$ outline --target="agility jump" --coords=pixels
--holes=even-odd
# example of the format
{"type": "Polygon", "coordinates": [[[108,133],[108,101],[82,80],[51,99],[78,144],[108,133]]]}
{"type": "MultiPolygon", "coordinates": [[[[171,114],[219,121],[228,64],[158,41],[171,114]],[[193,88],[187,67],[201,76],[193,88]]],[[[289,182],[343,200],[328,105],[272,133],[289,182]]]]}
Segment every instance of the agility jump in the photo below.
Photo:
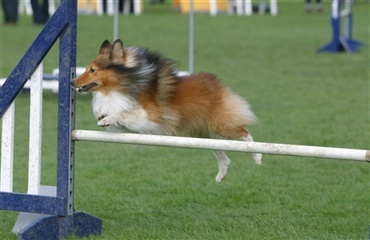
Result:
{"type": "Polygon", "coordinates": [[[344,51],[348,53],[354,52],[358,50],[363,44],[363,43],[352,38],[352,34],[353,16],[351,8],[352,0],[332,0],[331,13],[332,41],[317,50],[319,52],[327,52],[336,53],[344,51]],[[340,23],[343,19],[345,21],[344,26],[340,23]]]}
{"type": "MultiPolygon", "coordinates": [[[[252,0],[238,0],[236,1],[229,1],[229,8],[228,12],[231,13],[235,10],[232,8],[235,8],[236,15],[241,15],[246,14],[244,15],[251,16],[253,13],[253,7],[252,0]]],[[[270,13],[272,16],[276,16],[278,12],[277,4],[277,0],[270,0],[269,3],[269,9],[270,13]]],[[[209,1],[210,11],[210,15],[214,16],[217,15],[217,0],[211,0],[209,1]]],[[[266,5],[266,0],[260,0],[259,2],[258,9],[258,13],[262,15],[265,14],[267,6],[266,5]]]]}
{"type": "Polygon", "coordinates": [[[102,220],[84,213],[75,211],[74,206],[74,142],[79,140],[115,142],[120,143],[192,148],[230,151],[251,152],[325,158],[345,159],[370,162],[370,154],[368,150],[347,149],[279,144],[207,139],[161,136],[134,134],[122,134],[93,131],[77,130],[74,125],[75,91],[71,88],[70,83],[75,77],[76,43],[76,29],[77,1],[62,0],[60,6],[0,89],[0,115],[3,121],[2,126],[8,126],[2,128],[1,168],[0,209],[4,210],[40,214],[35,220],[16,229],[19,239],[36,239],[65,238],[72,234],[81,237],[102,233],[102,220]],[[50,187],[56,192],[51,194],[44,192],[45,187],[40,185],[40,132],[35,130],[41,126],[40,113],[42,106],[40,95],[42,91],[40,85],[42,68],[37,69],[46,54],[58,38],[60,38],[60,64],[58,108],[57,182],[56,187],[50,187]],[[32,159],[36,159],[36,168],[29,172],[28,193],[13,192],[13,146],[14,106],[13,101],[31,75],[33,73],[31,90],[32,104],[31,109],[35,110],[34,122],[29,123],[34,127],[30,135],[30,145],[35,143],[35,152],[30,153],[32,159]]]}
{"type": "MultiPolygon", "coordinates": [[[[53,239],[64,238],[73,234],[80,237],[85,237],[91,234],[100,233],[102,228],[102,220],[82,212],[76,212],[74,208],[74,142],[71,138],[71,132],[74,128],[74,92],[70,86],[71,79],[75,78],[76,52],[76,35],[77,1],[62,0],[57,10],[47,23],[0,89],[0,115],[3,119],[3,132],[2,137],[0,209],[40,215],[31,217],[20,214],[19,219],[22,224],[15,227],[14,231],[18,234],[18,239],[53,239]],[[29,193],[23,193],[13,192],[12,186],[13,166],[13,138],[12,134],[14,123],[14,100],[27,81],[35,71],[58,38],[60,39],[59,68],[58,122],[57,177],[57,186],[45,194],[45,187],[39,185],[40,169],[36,159],[36,168],[32,168],[29,174],[29,193]]],[[[43,90],[35,90],[36,88],[31,89],[31,96],[35,95],[35,104],[35,108],[41,108],[40,102],[36,98],[40,98],[37,94],[32,94],[43,90]]],[[[31,142],[39,142],[38,135],[31,131],[30,138],[34,138],[31,142]]],[[[38,158],[40,145],[37,150],[30,154],[32,158],[38,158]]],[[[41,123],[31,122],[37,128],[41,123]]],[[[39,114],[40,109],[34,113],[39,114]]]]}

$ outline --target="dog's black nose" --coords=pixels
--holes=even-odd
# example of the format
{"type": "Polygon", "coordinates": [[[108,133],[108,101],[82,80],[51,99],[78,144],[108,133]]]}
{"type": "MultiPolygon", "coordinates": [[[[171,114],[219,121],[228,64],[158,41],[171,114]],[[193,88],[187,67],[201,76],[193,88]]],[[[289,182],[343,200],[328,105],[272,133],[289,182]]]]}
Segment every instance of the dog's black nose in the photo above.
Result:
{"type": "Polygon", "coordinates": [[[73,79],[70,83],[71,86],[74,86],[75,82],[76,79],[73,79]]]}

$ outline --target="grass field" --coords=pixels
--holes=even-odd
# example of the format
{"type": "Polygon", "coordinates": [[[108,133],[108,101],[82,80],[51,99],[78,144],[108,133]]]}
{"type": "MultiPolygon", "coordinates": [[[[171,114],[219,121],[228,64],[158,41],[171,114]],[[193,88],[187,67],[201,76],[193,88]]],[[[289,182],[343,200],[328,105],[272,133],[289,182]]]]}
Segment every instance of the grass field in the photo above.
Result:
{"type": "MultiPolygon", "coordinates": [[[[232,162],[226,179],[218,185],[214,180],[217,170],[216,160],[210,151],[84,142],[76,142],[75,209],[100,217],[103,221],[103,233],[87,239],[285,239],[297,240],[302,239],[368,239],[370,218],[369,206],[369,165],[359,162],[266,155],[262,166],[256,166],[248,153],[229,153],[232,162]]],[[[214,17],[204,14],[195,15],[195,70],[215,73],[233,90],[249,100],[260,121],[250,129],[256,141],[365,149],[369,149],[369,2],[358,1],[353,5],[354,19],[353,37],[366,43],[360,52],[352,54],[317,54],[316,50],[331,40],[329,3],[324,4],[325,10],[322,15],[305,15],[303,1],[279,2],[279,13],[278,17],[264,16],[243,17],[224,15],[214,17]]],[[[120,35],[126,45],[137,45],[148,47],[176,60],[180,70],[188,70],[188,16],[173,12],[168,2],[163,6],[146,4],[144,13],[141,17],[129,16],[120,18],[120,35]]],[[[32,25],[31,17],[22,16],[17,27],[0,26],[0,77],[7,77],[42,27],[32,25]]],[[[112,38],[112,18],[80,15],[78,19],[77,65],[84,66],[96,55],[103,40],[112,38]]],[[[57,95],[47,91],[44,95],[42,185],[56,185],[56,162],[57,95]]],[[[16,139],[14,189],[25,193],[27,186],[29,94],[23,93],[16,98],[16,139]]],[[[91,96],[77,96],[76,128],[98,130],[91,109],[91,96]]],[[[11,232],[17,212],[0,211],[0,239],[16,239],[11,232]]],[[[58,65],[58,46],[55,46],[44,61],[44,72],[49,72],[58,65]]]]}

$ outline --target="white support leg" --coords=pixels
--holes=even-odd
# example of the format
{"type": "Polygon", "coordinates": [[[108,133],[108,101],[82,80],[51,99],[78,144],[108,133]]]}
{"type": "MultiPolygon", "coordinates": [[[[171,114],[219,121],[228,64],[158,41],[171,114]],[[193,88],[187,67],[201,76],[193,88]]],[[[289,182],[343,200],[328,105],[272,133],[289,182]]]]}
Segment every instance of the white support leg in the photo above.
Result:
{"type": "Polygon", "coordinates": [[[244,3],[244,5],[245,11],[244,11],[247,16],[251,16],[253,12],[252,7],[252,0],[245,0],[244,3]]]}
{"type": "Polygon", "coordinates": [[[141,15],[142,11],[142,4],[141,0],[135,0],[133,1],[134,7],[134,14],[137,16],[141,15]]]}
{"type": "Polygon", "coordinates": [[[43,65],[41,62],[39,66],[36,70],[31,77],[30,82],[31,82],[30,97],[30,123],[29,146],[29,156],[28,189],[28,194],[39,194],[41,181],[41,161],[42,127],[42,93],[43,65]]]}
{"type": "Polygon", "coordinates": [[[344,7],[344,8],[341,13],[341,15],[343,14],[345,18],[344,33],[344,35],[346,39],[350,39],[351,37],[351,21],[349,17],[349,16],[351,13],[351,8],[352,0],[345,0],[344,7]]]}
{"type": "Polygon", "coordinates": [[[103,9],[103,1],[101,0],[96,0],[96,11],[98,16],[102,16],[104,14],[103,9]]]}
{"type": "Polygon", "coordinates": [[[270,13],[272,16],[276,16],[278,12],[277,4],[277,0],[270,0],[270,13]]]}
{"type": "Polygon", "coordinates": [[[217,14],[217,0],[209,0],[210,8],[210,15],[212,16],[216,16],[217,14]]]}
{"type": "Polygon", "coordinates": [[[21,0],[23,1],[19,1],[18,13],[21,15],[25,13],[26,13],[27,16],[32,16],[33,13],[31,5],[30,0],[21,0]]]}
{"type": "Polygon", "coordinates": [[[339,0],[333,0],[332,3],[332,7],[331,9],[332,11],[331,15],[333,19],[338,19],[339,17],[339,11],[340,13],[339,9],[340,7],[339,0]]]}
{"type": "Polygon", "coordinates": [[[266,4],[265,0],[260,0],[259,7],[259,13],[260,15],[264,15],[266,10],[266,4]]]}
{"type": "Polygon", "coordinates": [[[107,13],[108,15],[113,16],[114,14],[114,1],[116,0],[107,0],[106,5],[107,3],[107,7],[106,10],[107,8],[107,13]]]}
{"type": "Polygon", "coordinates": [[[13,192],[13,170],[14,148],[14,121],[15,103],[13,102],[4,114],[2,118],[2,136],[1,143],[2,141],[1,148],[1,170],[0,187],[0,191],[5,192],[13,192]]]}
{"type": "Polygon", "coordinates": [[[50,15],[53,15],[54,14],[56,9],[55,6],[55,0],[48,0],[49,5],[48,7],[48,11],[50,15]]]}
{"type": "Polygon", "coordinates": [[[243,14],[243,4],[242,0],[237,0],[235,1],[236,7],[236,14],[240,16],[243,14]]]}
{"type": "MultiPolygon", "coordinates": [[[[128,15],[130,14],[130,10],[131,6],[130,0],[126,0],[125,2],[124,0],[124,4],[123,11],[124,15],[128,15]]],[[[118,5],[118,0],[117,2],[117,7],[118,5]]],[[[119,14],[118,8],[117,11],[119,14]]]]}

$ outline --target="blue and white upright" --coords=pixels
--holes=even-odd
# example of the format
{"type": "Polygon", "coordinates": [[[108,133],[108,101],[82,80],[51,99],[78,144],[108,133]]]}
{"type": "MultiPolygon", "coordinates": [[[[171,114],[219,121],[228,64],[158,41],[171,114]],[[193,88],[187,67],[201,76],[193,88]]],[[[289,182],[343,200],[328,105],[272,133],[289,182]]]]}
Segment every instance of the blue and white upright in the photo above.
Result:
{"type": "Polygon", "coordinates": [[[71,132],[74,128],[75,93],[70,85],[71,79],[75,78],[76,46],[77,0],[61,0],[60,6],[50,19],[14,69],[0,88],[0,117],[2,121],[0,197],[0,210],[20,212],[13,230],[17,235],[19,239],[61,239],[73,234],[80,237],[101,233],[103,223],[100,219],[82,212],[75,211],[74,206],[74,143],[71,137],[71,132]],[[57,167],[57,173],[56,186],[41,186],[41,157],[42,101],[42,61],[59,37],[60,42],[59,65],[58,127],[57,140],[58,144],[56,157],[57,167]],[[13,191],[14,126],[14,100],[29,78],[31,83],[30,96],[30,132],[29,155],[28,186],[27,194],[13,191]]]}
{"type": "Polygon", "coordinates": [[[353,15],[351,9],[351,5],[353,0],[332,0],[331,13],[331,20],[332,32],[333,38],[331,42],[322,47],[318,49],[318,52],[327,52],[336,53],[345,51],[345,52],[349,53],[357,51],[363,44],[362,42],[352,39],[352,35],[353,15]],[[345,20],[344,24],[341,24],[341,20],[345,20]]]}

